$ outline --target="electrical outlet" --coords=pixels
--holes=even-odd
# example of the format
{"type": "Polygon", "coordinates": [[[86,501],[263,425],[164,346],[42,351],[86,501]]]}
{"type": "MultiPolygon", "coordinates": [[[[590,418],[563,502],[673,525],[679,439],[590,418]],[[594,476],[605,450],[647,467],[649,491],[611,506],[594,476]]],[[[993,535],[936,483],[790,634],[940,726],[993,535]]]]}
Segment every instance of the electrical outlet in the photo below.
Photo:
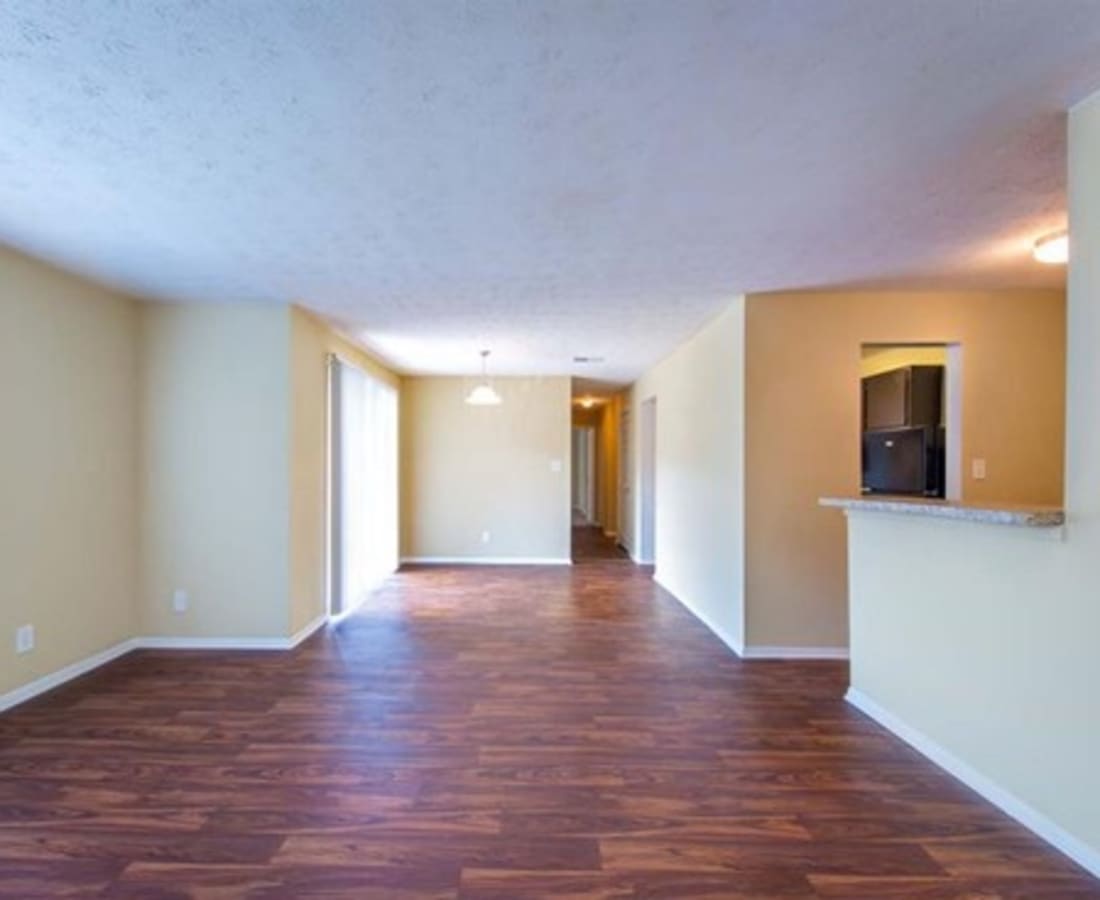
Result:
{"type": "Polygon", "coordinates": [[[178,614],[186,612],[189,605],[189,597],[187,592],[182,589],[177,589],[174,593],[172,603],[174,612],[178,614]]]}
{"type": "Polygon", "coordinates": [[[972,461],[972,477],[976,480],[984,480],[987,474],[986,461],[984,458],[974,458],[972,461]]]}
{"type": "Polygon", "coordinates": [[[550,471],[557,473],[562,472],[563,468],[562,460],[558,459],[552,459],[549,464],[550,471]]]}
{"type": "Polygon", "coordinates": [[[481,542],[484,544],[488,544],[491,539],[491,533],[488,531],[483,531],[481,534],[481,542]]]}
{"type": "Polygon", "coordinates": [[[34,649],[35,643],[35,633],[33,625],[28,624],[18,627],[15,634],[15,648],[17,653],[21,654],[29,652],[34,649]]]}

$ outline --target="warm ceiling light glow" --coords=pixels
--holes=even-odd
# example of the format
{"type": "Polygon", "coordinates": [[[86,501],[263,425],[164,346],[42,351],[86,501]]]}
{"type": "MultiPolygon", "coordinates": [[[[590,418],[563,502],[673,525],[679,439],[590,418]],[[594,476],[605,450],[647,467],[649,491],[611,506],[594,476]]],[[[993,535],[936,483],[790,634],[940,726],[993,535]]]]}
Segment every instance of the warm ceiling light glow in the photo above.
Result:
{"type": "Polygon", "coordinates": [[[590,409],[595,405],[596,401],[593,397],[584,397],[580,402],[581,406],[586,409],[590,409]]]}
{"type": "Polygon", "coordinates": [[[482,365],[482,381],[472,389],[465,398],[466,404],[474,406],[491,406],[500,405],[502,401],[501,397],[490,384],[487,373],[487,360],[490,350],[480,350],[482,365]]]}
{"type": "Polygon", "coordinates": [[[499,405],[502,401],[500,396],[489,384],[480,384],[473,388],[465,398],[465,402],[470,405],[477,406],[492,406],[499,405]]]}
{"type": "Polygon", "coordinates": [[[1045,264],[1067,264],[1069,256],[1069,241],[1068,232],[1063,232],[1047,235],[1037,240],[1033,248],[1033,255],[1036,260],[1045,264]]]}

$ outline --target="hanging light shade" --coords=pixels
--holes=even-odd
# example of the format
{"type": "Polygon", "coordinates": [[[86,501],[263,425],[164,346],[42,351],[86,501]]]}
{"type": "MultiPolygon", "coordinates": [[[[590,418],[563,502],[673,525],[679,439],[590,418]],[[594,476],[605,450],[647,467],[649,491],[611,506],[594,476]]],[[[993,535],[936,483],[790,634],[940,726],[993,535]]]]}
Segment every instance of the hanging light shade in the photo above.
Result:
{"type": "Polygon", "coordinates": [[[464,399],[467,404],[475,406],[493,406],[501,404],[502,398],[490,383],[487,373],[487,361],[490,351],[483,349],[480,353],[482,360],[482,366],[481,381],[468,394],[464,399]]]}
{"type": "Polygon", "coordinates": [[[1051,265],[1063,265],[1068,262],[1069,254],[1069,239],[1068,232],[1062,231],[1047,235],[1037,240],[1033,247],[1033,257],[1039,262],[1051,265]]]}

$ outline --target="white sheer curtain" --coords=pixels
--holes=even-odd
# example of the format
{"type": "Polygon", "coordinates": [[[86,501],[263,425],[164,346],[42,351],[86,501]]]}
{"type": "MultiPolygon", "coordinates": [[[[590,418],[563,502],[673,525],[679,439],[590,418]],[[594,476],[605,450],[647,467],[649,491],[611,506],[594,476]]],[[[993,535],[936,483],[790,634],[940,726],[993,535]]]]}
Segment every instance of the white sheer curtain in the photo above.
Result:
{"type": "Polygon", "coordinates": [[[395,388],[334,357],[330,372],[331,471],[331,590],[330,610],[333,615],[349,612],[364,602],[369,591],[398,567],[398,408],[395,388]]]}

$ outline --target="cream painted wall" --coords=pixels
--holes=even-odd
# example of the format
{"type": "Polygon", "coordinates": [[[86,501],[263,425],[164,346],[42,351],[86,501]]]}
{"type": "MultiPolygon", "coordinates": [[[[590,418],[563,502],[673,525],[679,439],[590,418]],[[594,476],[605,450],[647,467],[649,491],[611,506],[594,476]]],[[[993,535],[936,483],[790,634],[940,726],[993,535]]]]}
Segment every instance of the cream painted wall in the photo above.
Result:
{"type": "Polygon", "coordinates": [[[816,505],[820,496],[858,494],[860,486],[860,347],[867,343],[962,343],[963,500],[1060,503],[1063,477],[1065,320],[1064,295],[1056,291],[978,293],[852,292],[751,295],[747,304],[746,337],[746,590],[748,645],[842,648],[847,645],[847,578],[845,529],[841,518],[816,505]],[[972,480],[968,461],[976,456],[987,459],[988,480],[972,480]]]}
{"type": "Polygon", "coordinates": [[[523,378],[495,378],[493,383],[504,399],[498,407],[472,407],[463,402],[472,383],[470,379],[441,377],[402,378],[401,409],[402,459],[402,555],[406,558],[527,558],[568,560],[570,553],[570,379],[565,377],[523,378]],[[481,532],[490,531],[491,541],[482,544],[481,532]],[[554,460],[561,464],[558,472],[550,468],[554,460]]]}
{"type": "Polygon", "coordinates": [[[1070,112],[1069,165],[1070,230],[1074,249],[1069,274],[1066,504],[1069,522],[1064,535],[973,524],[958,524],[858,514],[850,517],[852,687],[895,719],[916,730],[988,782],[1041,830],[1100,876],[1100,705],[1094,687],[1100,683],[1100,567],[1100,417],[1097,413],[1100,382],[1100,259],[1092,249],[1100,245],[1100,98],[1100,93],[1070,112]],[[935,560],[913,578],[912,558],[935,560]]]}
{"type": "Polygon", "coordinates": [[[0,377],[5,399],[5,465],[0,468],[0,492],[5,512],[0,540],[0,695],[134,637],[286,638],[324,613],[326,355],[335,351],[397,386],[397,377],[303,311],[282,306],[181,306],[135,302],[7,250],[0,250],[0,377]],[[14,630],[25,623],[36,626],[37,647],[25,656],[14,654],[14,630]],[[190,592],[190,610],[176,615],[170,606],[176,587],[190,592]]]}
{"type": "Polygon", "coordinates": [[[145,634],[163,636],[286,637],[288,630],[290,492],[289,309],[285,306],[148,304],[143,309],[143,419],[144,423],[142,624],[145,634]],[[170,601],[176,587],[190,592],[190,611],[174,614],[170,601]]]}
{"type": "Polygon", "coordinates": [[[638,463],[642,403],[655,396],[657,403],[656,459],[656,578],[738,653],[743,645],[743,532],[744,474],[743,453],[744,417],[744,298],[736,298],[724,312],[638,380],[630,390],[634,495],[634,535],[640,535],[641,467],[638,463]]]}
{"type": "Polygon", "coordinates": [[[290,608],[289,631],[292,635],[327,612],[327,432],[328,354],[334,353],[397,388],[401,380],[382,364],[337,335],[324,323],[301,308],[293,307],[290,314],[290,402],[291,406],[290,489],[290,608]]]}
{"type": "Polygon", "coordinates": [[[0,695],[132,637],[136,619],[138,496],[137,470],[139,449],[137,389],[139,326],[137,303],[8,250],[0,249],[0,403],[4,415],[0,486],[0,695]],[[36,649],[25,655],[14,654],[14,629],[32,623],[36,631],[36,649]]]}

